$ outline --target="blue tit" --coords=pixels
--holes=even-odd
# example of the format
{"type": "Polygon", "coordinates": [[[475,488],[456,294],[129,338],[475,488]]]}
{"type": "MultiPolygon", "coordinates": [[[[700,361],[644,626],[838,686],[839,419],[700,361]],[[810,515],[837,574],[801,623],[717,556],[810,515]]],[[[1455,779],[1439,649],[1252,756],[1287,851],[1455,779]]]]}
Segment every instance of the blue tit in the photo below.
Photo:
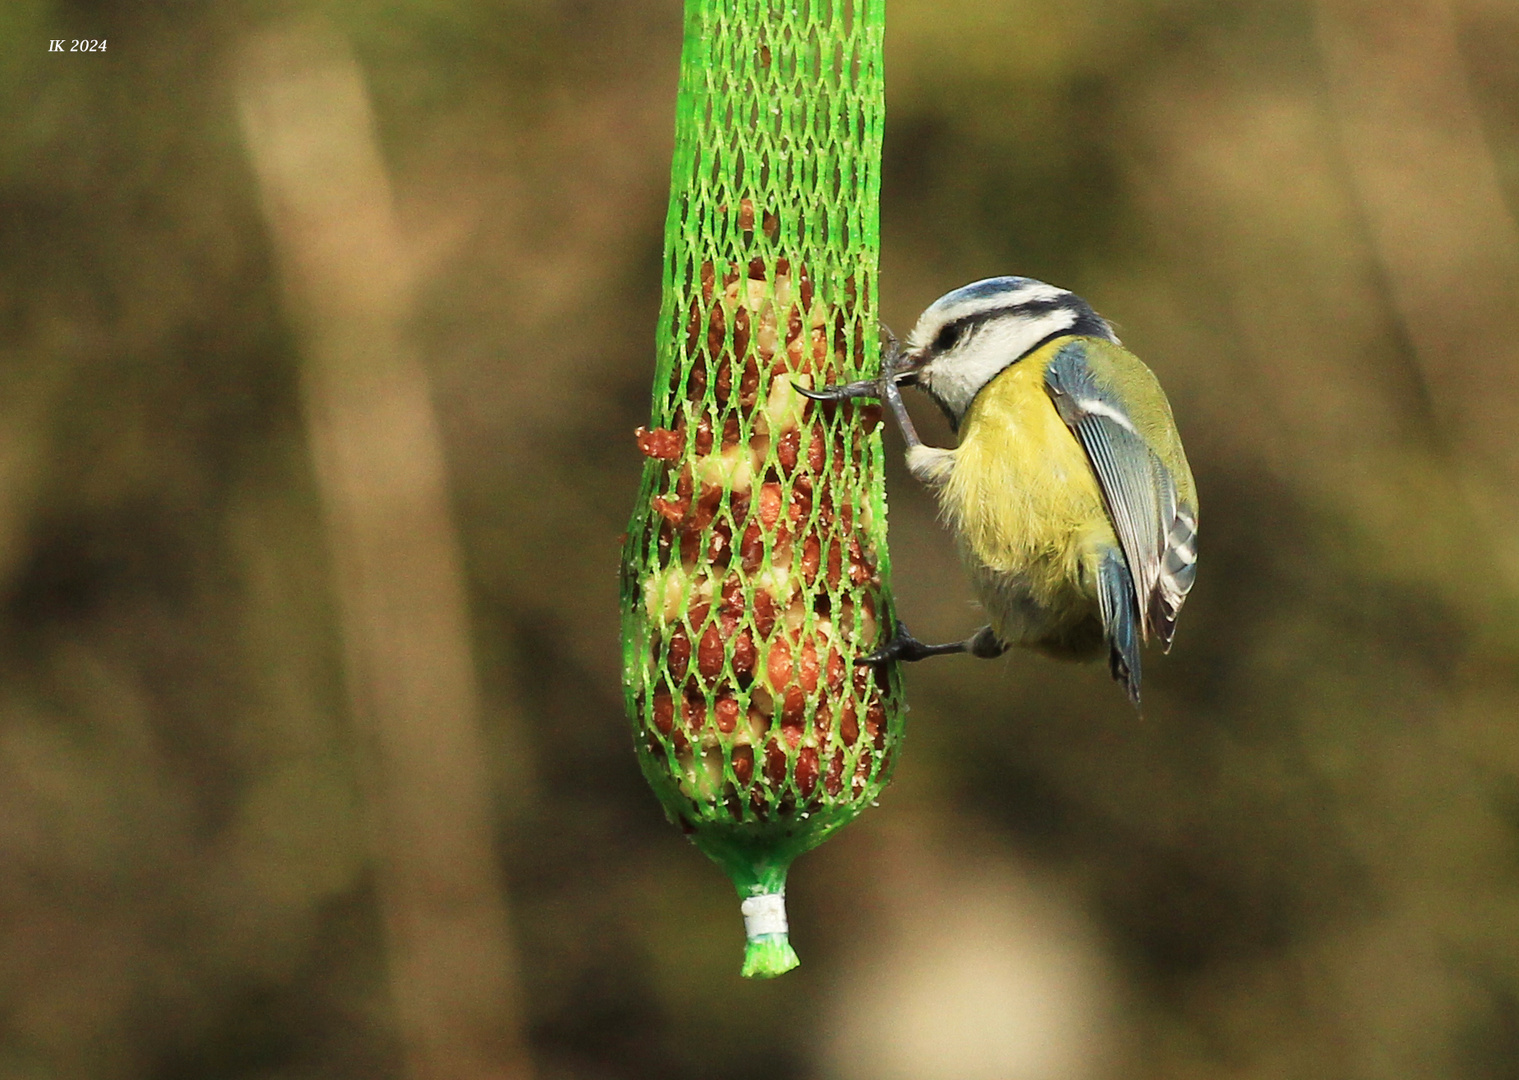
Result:
{"type": "Polygon", "coordinates": [[[1195,580],[1198,510],[1195,485],[1168,402],[1154,374],[1119,342],[1110,325],[1074,293],[1024,277],[999,277],[969,284],[942,297],[925,311],[902,348],[892,343],[881,378],[808,392],[820,401],[873,396],[885,399],[905,436],[909,471],[936,492],[989,623],[964,640],[939,646],[920,643],[899,624],[894,639],[862,662],[877,663],[958,652],[993,658],[1015,644],[1065,659],[1094,659],[1106,654],[1112,674],[1138,706],[1141,676],[1140,640],[1156,639],[1169,650],[1180,608],[1195,580]],[[917,385],[942,408],[959,437],[954,449],[925,446],[916,435],[897,388],[917,385]]]}

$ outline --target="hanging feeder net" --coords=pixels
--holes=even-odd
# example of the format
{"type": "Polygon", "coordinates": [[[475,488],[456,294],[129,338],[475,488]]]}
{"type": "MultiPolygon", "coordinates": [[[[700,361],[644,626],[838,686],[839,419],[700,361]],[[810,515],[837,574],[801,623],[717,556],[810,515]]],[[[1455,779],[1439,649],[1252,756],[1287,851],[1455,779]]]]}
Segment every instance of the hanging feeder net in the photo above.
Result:
{"type": "Polygon", "coordinates": [[[872,376],[880,363],[876,292],[881,134],[883,0],[687,0],[651,424],[636,433],[646,466],[625,549],[622,596],[625,695],[642,769],[669,815],[735,881],[748,933],[744,975],[776,975],[798,963],[787,939],[783,899],[788,865],[871,804],[887,781],[902,734],[904,711],[897,667],[853,664],[885,642],[893,628],[878,404],[815,404],[794,390],[872,376]]]}

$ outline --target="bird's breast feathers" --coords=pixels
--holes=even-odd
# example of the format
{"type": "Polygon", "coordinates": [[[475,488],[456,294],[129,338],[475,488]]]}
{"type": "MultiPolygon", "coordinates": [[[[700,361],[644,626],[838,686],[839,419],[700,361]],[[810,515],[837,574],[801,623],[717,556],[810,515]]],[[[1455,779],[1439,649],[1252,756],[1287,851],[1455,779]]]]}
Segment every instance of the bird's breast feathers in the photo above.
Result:
{"type": "Polygon", "coordinates": [[[968,557],[995,575],[1008,575],[1035,595],[1046,594],[1051,601],[1074,584],[1091,580],[1083,564],[1116,542],[1097,480],[1085,453],[1053,405],[1044,383],[1044,368],[1058,348],[1058,342],[1047,345],[1004,370],[980,391],[961,424],[960,443],[940,492],[943,509],[958,533],[968,557]]]}

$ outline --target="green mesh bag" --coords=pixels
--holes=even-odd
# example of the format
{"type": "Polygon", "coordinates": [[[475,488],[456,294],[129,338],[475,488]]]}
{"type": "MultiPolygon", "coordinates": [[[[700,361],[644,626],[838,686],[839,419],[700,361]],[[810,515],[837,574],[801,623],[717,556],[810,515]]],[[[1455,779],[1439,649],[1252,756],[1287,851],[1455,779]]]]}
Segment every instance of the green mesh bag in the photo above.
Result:
{"type": "Polygon", "coordinates": [[[625,695],[643,771],[673,821],[731,876],[740,894],[748,938],[743,974],[770,977],[797,965],[786,931],[783,896],[789,864],[869,806],[887,782],[903,731],[904,711],[897,668],[854,665],[886,640],[895,621],[890,600],[879,405],[816,404],[794,390],[873,375],[881,359],[877,317],[878,207],[883,101],[882,68],[883,0],[687,0],[651,425],[636,434],[647,463],[625,550],[622,597],[625,695]]]}

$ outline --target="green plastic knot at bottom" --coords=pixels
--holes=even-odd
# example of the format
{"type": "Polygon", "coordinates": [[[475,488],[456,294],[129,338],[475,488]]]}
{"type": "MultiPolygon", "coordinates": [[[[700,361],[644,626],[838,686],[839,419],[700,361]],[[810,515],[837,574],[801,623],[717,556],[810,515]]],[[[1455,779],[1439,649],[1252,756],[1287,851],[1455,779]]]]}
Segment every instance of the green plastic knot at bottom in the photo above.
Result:
{"type": "Polygon", "coordinates": [[[790,944],[786,933],[748,939],[741,976],[752,978],[772,978],[799,966],[799,958],[790,944]]]}
{"type": "MultiPolygon", "coordinates": [[[[698,848],[727,872],[740,899],[747,940],[741,975],[752,978],[772,978],[799,966],[799,958],[790,943],[785,901],[787,874],[794,858],[813,848],[858,814],[865,800],[873,799],[887,780],[881,769],[857,799],[832,804],[820,802],[818,810],[767,822],[723,822],[714,813],[695,827],[690,836],[698,848]]],[[[669,788],[657,772],[650,775],[656,791],[667,792],[669,788]]]]}
{"type": "Polygon", "coordinates": [[[783,892],[762,892],[750,895],[743,900],[741,910],[744,915],[747,941],[742,972],[743,977],[762,978],[775,977],[798,966],[800,961],[789,942],[783,892]]]}

